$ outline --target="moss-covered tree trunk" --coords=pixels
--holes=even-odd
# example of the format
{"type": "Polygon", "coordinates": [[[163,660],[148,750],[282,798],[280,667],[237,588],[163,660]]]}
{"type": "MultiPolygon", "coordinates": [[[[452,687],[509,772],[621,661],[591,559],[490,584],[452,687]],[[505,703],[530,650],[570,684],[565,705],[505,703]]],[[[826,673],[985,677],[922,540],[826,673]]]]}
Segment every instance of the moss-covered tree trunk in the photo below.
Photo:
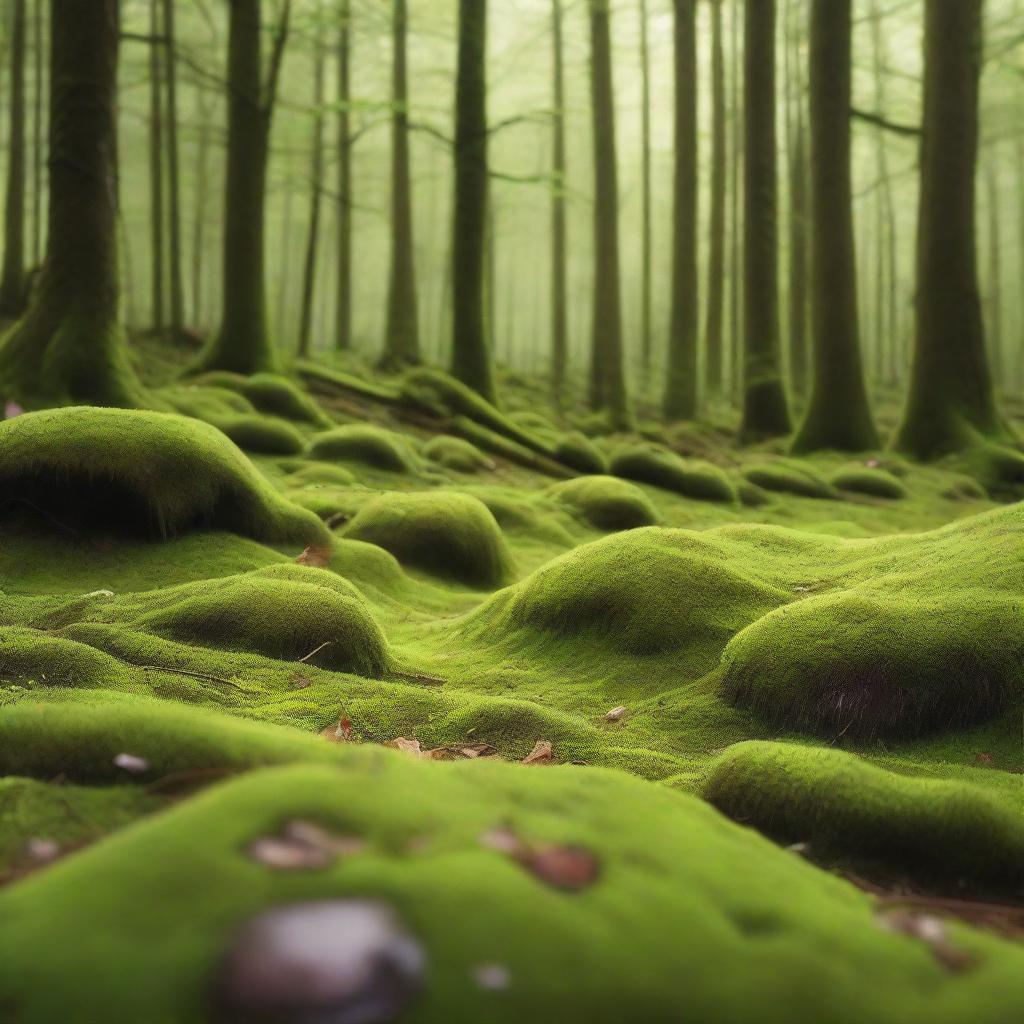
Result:
{"type": "Polygon", "coordinates": [[[337,230],[336,311],[335,341],[338,350],[349,350],[352,343],[352,151],[350,110],[351,100],[351,0],[341,0],[339,13],[340,23],[338,39],[338,77],[337,88],[338,110],[337,230]]]}
{"type": "Polygon", "coordinates": [[[562,402],[568,354],[567,265],[567,215],[565,190],[566,180],[565,94],[562,0],[552,0],[553,88],[553,156],[552,173],[553,177],[551,245],[551,302],[552,386],[556,402],[562,402]]]}
{"type": "Polygon", "coordinates": [[[25,57],[26,45],[26,0],[14,0],[11,8],[9,133],[5,210],[3,272],[0,281],[0,317],[16,317],[24,310],[26,286],[25,259],[26,139],[25,57]]]}
{"type": "Polygon", "coordinates": [[[607,410],[612,426],[626,428],[631,420],[623,360],[622,316],[618,218],[618,175],[609,0],[589,0],[591,39],[591,103],[595,182],[594,207],[594,237],[595,269],[593,289],[592,348],[590,401],[593,408],[607,410]]]}
{"type": "Polygon", "coordinates": [[[641,335],[640,339],[643,371],[646,379],[651,369],[653,341],[653,314],[652,291],[653,263],[653,226],[651,80],[649,34],[649,14],[647,0],[639,0],[640,36],[641,108],[641,290],[641,335]]]}
{"type": "Polygon", "coordinates": [[[690,419],[696,415],[698,398],[697,373],[698,302],[697,293],[697,84],[696,13],[695,0],[674,0],[674,81],[675,85],[673,221],[671,315],[668,349],[668,366],[663,406],[667,419],[690,419]]]}
{"type": "Polygon", "coordinates": [[[162,335],[166,327],[165,298],[166,294],[165,245],[165,207],[164,190],[165,172],[164,147],[163,66],[160,39],[162,35],[160,0],[150,0],[149,21],[151,40],[149,46],[149,141],[150,216],[151,326],[155,333],[162,335]]]}
{"type": "Polygon", "coordinates": [[[707,393],[711,396],[721,395],[723,388],[723,322],[724,318],[727,173],[725,69],[723,35],[722,0],[711,0],[712,144],[708,266],[704,377],[707,393]]]}
{"type": "Polygon", "coordinates": [[[29,407],[66,402],[127,406],[141,404],[141,391],[128,365],[119,317],[119,280],[116,238],[117,204],[116,88],[119,45],[119,6],[117,0],[52,0],[52,27],[49,149],[50,155],[47,253],[27,312],[0,343],[0,395],[29,407]]]}
{"type": "Polygon", "coordinates": [[[177,38],[174,0],[163,0],[163,21],[165,64],[167,125],[167,180],[168,202],[167,214],[168,234],[168,275],[170,314],[170,327],[176,336],[181,336],[185,323],[183,270],[182,264],[180,163],[180,153],[178,135],[177,38]]]}
{"type": "Polygon", "coordinates": [[[789,160],[789,195],[790,207],[788,221],[789,248],[788,281],[788,344],[790,385],[796,396],[806,396],[809,371],[808,344],[808,290],[809,250],[808,235],[810,222],[808,192],[809,171],[804,110],[804,82],[800,67],[800,44],[803,19],[797,16],[802,9],[801,0],[788,0],[786,41],[787,149],[789,160]]]}
{"type": "Polygon", "coordinates": [[[929,459],[1003,433],[1003,425],[997,411],[986,352],[976,267],[975,192],[978,140],[978,107],[982,44],[982,0],[927,0],[925,10],[925,69],[920,202],[917,244],[916,335],[909,397],[896,446],[915,457],[929,459]]]}
{"type": "Polygon", "coordinates": [[[730,191],[730,285],[729,289],[730,327],[729,343],[730,393],[734,400],[741,392],[743,373],[742,343],[743,339],[742,321],[743,317],[742,289],[743,284],[742,221],[742,180],[744,132],[741,41],[741,31],[743,0],[734,0],[730,14],[730,132],[732,148],[730,191]]]}
{"type": "Polygon", "coordinates": [[[495,400],[495,392],[485,309],[484,281],[486,268],[485,242],[488,198],[488,141],[486,60],[487,38],[487,0],[459,0],[458,61],[455,120],[455,186],[452,257],[453,269],[453,330],[452,373],[486,398],[495,400]]]}
{"type": "Polygon", "coordinates": [[[851,0],[812,0],[810,36],[810,89],[812,245],[812,334],[814,350],[812,390],[807,411],[793,444],[799,452],[827,449],[860,451],[878,447],[878,437],[873,424],[864,379],[860,347],[852,199],[850,118],[851,102],[851,0]]]}
{"type": "Polygon", "coordinates": [[[275,368],[277,361],[267,326],[265,282],[265,204],[268,152],[273,96],[264,97],[261,63],[261,0],[229,0],[228,85],[228,134],[223,251],[223,309],[220,330],[199,361],[203,367],[249,374],[275,368]]]}
{"type": "Polygon", "coordinates": [[[408,17],[406,0],[393,0],[392,124],[391,183],[391,255],[386,336],[382,365],[393,369],[419,361],[418,303],[415,274],[413,213],[410,162],[407,54],[408,17]]]}
{"type": "Polygon", "coordinates": [[[300,355],[305,356],[309,353],[312,337],[315,287],[319,244],[323,186],[324,143],[323,134],[323,111],[326,70],[326,57],[324,48],[318,39],[315,45],[313,85],[313,132],[310,167],[310,203],[305,250],[298,348],[300,355]]]}
{"type": "Polygon", "coordinates": [[[33,60],[34,94],[33,98],[32,193],[32,242],[31,257],[34,267],[38,267],[43,257],[44,183],[44,151],[45,147],[44,126],[45,72],[47,55],[46,34],[45,0],[36,0],[34,16],[33,60]]]}
{"type": "Polygon", "coordinates": [[[746,442],[788,434],[790,427],[788,405],[780,366],[778,288],[776,110],[775,50],[776,0],[748,0],[745,4],[744,57],[745,83],[744,222],[744,394],[741,436],[746,442]]]}

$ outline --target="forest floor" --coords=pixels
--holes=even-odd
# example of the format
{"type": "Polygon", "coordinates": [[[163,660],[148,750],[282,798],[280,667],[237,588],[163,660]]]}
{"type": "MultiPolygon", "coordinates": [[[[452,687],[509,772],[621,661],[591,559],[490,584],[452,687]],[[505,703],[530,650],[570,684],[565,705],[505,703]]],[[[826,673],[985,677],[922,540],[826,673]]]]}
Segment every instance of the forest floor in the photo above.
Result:
{"type": "Polygon", "coordinates": [[[155,404],[208,422],[155,412],[71,409],[16,415],[0,427],[0,1022],[263,1020],[267,1020],[550,1021],[1008,1021],[1024,1014],[1024,673],[1024,520],[996,451],[924,467],[889,454],[792,459],[779,444],[739,450],[729,421],[607,437],[592,416],[554,413],[539,381],[504,379],[502,414],[430,370],[382,380],[349,365],[246,379],[218,373],[191,385],[171,382],[182,353],[148,343],[144,359],[155,404]],[[309,903],[373,915],[374,954],[392,973],[352,968],[352,949],[303,954],[349,979],[329,1018],[266,965],[275,909],[309,903]]]}

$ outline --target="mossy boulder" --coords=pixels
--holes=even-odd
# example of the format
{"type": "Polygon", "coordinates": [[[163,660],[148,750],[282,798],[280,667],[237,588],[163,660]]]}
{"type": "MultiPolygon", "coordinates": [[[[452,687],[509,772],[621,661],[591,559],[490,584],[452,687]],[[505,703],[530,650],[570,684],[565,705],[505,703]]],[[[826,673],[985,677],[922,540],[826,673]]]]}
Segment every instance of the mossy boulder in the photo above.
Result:
{"type": "Polygon", "coordinates": [[[608,473],[608,461],[605,455],[590,439],[580,432],[572,432],[559,438],[555,445],[553,455],[561,463],[583,474],[603,475],[608,473]]]}
{"type": "Polygon", "coordinates": [[[227,437],[244,450],[260,454],[277,455],[297,455],[304,450],[304,441],[300,433],[287,421],[275,417],[252,415],[240,415],[235,417],[217,418],[212,421],[227,437]]]}
{"type": "Polygon", "coordinates": [[[891,500],[898,500],[907,497],[906,486],[892,474],[886,470],[862,466],[849,466],[842,469],[833,475],[829,482],[832,487],[838,490],[891,500]]]}
{"type": "Polygon", "coordinates": [[[0,423],[0,487],[9,507],[23,506],[59,523],[163,537],[195,529],[222,529],[272,543],[310,543],[324,540],[327,534],[317,517],[280,497],[225,434],[207,424],[177,415],[107,408],[71,407],[23,415],[0,423]]]}
{"type": "Polygon", "coordinates": [[[357,462],[378,470],[400,473],[413,472],[416,467],[416,458],[403,438],[385,429],[366,425],[347,425],[316,435],[309,444],[308,453],[312,458],[327,461],[336,460],[357,462]]]}
{"type": "Polygon", "coordinates": [[[20,628],[0,628],[0,680],[7,684],[13,683],[46,687],[120,688],[125,678],[124,668],[117,660],[90,646],[34,629],[20,628]]]}
{"type": "Polygon", "coordinates": [[[636,445],[623,448],[614,453],[610,462],[611,473],[619,477],[656,486],[692,499],[715,502],[733,503],[737,497],[734,486],[725,472],[713,464],[694,460],[686,460],[666,449],[655,446],[636,445]]]}
{"type": "Polygon", "coordinates": [[[1019,639],[1024,629],[1024,608],[1018,600],[953,590],[930,598],[845,591],[814,596],[778,609],[744,629],[727,646],[722,657],[724,695],[739,706],[749,708],[772,726],[839,740],[903,739],[980,722],[1024,699],[1024,652],[1019,639]]]}
{"type": "Polygon", "coordinates": [[[348,487],[356,483],[356,476],[345,467],[325,462],[311,462],[304,460],[296,460],[293,464],[283,467],[289,474],[285,482],[288,487],[303,487],[311,485],[327,485],[337,487],[348,487]]]}
{"type": "Polygon", "coordinates": [[[812,499],[825,499],[837,497],[834,489],[811,469],[794,460],[780,460],[752,466],[744,470],[743,474],[747,481],[766,491],[789,494],[812,499]]]}
{"type": "Polygon", "coordinates": [[[642,490],[629,482],[614,477],[602,476],[590,476],[562,483],[552,488],[550,493],[556,500],[570,509],[592,527],[606,531],[620,531],[655,525],[661,520],[650,499],[642,490]]]}
{"type": "Polygon", "coordinates": [[[493,461],[472,443],[461,438],[448,435],[440,435],[430,439],[424,446],[423,454],[426,458],[440,465],[446,469],[465,474],[472,474],[495,468],[493,461]]]}
{"type": "Polygon", "coordinates": [[[270,373],[259,373],[245,379],[241,389],[244,395],[259,412],[285,419],[322,427],[331,425],[332,421],[312,397],[288,378],[270,373]]]}
{"type": "Polygon", "coordinates": [[[497,521],[482,501],[465,494],[442,492],[423,493],[387,493],[363,507],[344,532],[346,538],[375,544],[394,555],[402,563],[437,576],[475,587],[493,588],[507,583],[511,575],[512,557],[497,521]]]}

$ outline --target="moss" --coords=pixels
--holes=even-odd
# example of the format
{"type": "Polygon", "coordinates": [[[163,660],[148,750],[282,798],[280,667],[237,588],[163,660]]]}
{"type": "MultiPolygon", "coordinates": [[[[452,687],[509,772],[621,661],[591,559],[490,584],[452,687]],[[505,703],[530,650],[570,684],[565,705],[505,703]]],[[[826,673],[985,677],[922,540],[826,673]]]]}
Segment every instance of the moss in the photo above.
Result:
{"type": "Polygon", "coordinates": [[[192,385],[162,388],[158,393],[175,411],[209,422],[212,418],[230,415],[251,415],[256,411],[251,403],[239,392],[230,388],[213,385],[192,385]]]}
{"type": "Polygon", "coordinates": [[[340,487],[348,487],[356,483],[356,478],[351,471],[343,467],[329,463],[300,461],[297,460],[294,466],[285,468],[291,470],[285,483],[289,486],[303,487],[316,484],[340,487]]]}
{"type": "Polygon", "coordinates": [[[954,590],[931,599],[845,592],[810,597],[794,605],[780,608],[740,632],[723,652],[723,689],[728,698],[753,710],[770,724],[834,739],[905,738],[980,722],[1024,698],[1024,664],[1018,638],[1024,625],[1020,601],[974,592],[958,595],[954,590]]]}
{"type": "Polygon", "coordinates": [[[1024,494],[1024,455],[1014,449],[996,444],[978,444],[967,448],[958,458],[951,461],[952,465],[977,481],[990,496],[999,499],[1016,500],[1024,494]]]}
{"type": "Polygon", "coordinates": [[[0,628],[0,682],[30,686],[63,687],[120,688],[124,682],[124,673],[121,665],[114,659],[92,647],[34,629],[22,628],[0,628]]]}
{"type": "Polygon", "coordinates": [[[561,503],[571,509],[591,526],[604,531],[619,531],[654,525],[659,522],[659,515],[648,497],[635,485],[613,477],[595,476],[566,482],[555,486],[550,493],[561,503]]]}
{"type": "Polygon", "coordinates": [[[653,485],[693,499],[717,502],[736,502],[736,491],[728,476],[719,468],[709,463],[684,459],[667,450],[653,446],[633,446],[619,450],[613,455],[610,463],[612,475],[653,485]]]}
{"type": "Polygon", "coordinates": [[[323,460],[337,460],[358,462],[379,470],[402,473],[414,471],[416,462],[415,456],[401,437],[381,428],[363,425],[342,426],[317,435],[310,442],[308,453],[312,458],[323,460]]]}
{"type": "Polygon", "coordinates": [[[218,418],[212,421],[227,437],[244,450],[260,454],[277,455],[297,455],[304,450],[304,441],[300,433],[290,424],[284,420],[267,416],[241,415],[229,418],[218,418]]]}
{"type": "Polygon", "coordinates": [[[472,443],[463,439],[447,435],[439,435],[427,442],[423,449],[424,456],[447,469],[466,474],[472,474],[485,470],[494,468],[494,463],[472,443]]]}
{"type": "Polygon", "coordinates": [[[725,813],[784,842],[805,842],[816,859],[882,863],[886,869],[956,888],[964,880],[1014,893],[1024,880],[1024,816],[1019,802],[1005,801],[969,782],[910,778],[884,770],[846,752],[749,741],[732,747],[716,760],[701,790],[705,798],[725,813]]]}
{"type": "Polygon", "coordinates": [[[557,460],[581,473],[587,474],[602,475],[608,473],[608,460],[600,450],[582,433],[572,432],[561,437],[556,443],[553,454],[557,460]]]}
{"type": "Polygon", "coordinates": [[[745,479],[739,482],[737,486],[737,494],[741,504],[745,507],[752,508],[762,507],[770,503],[772,499],[769,492],[745,479]]]}
{"type": "Polygon", "coordinates": [[[290,420],[322,427],[330,426],[332,422],[315,400],[288,378],[269,373],[258,373],[246,379],[242,387],[242,393],[260,412],[290,420]]]}
{"type": "Polygon", "coordinates": [[[363,508],[348,526],[344,535],[349,539],[373,543],[392,553],[402,563],[435,575],[475,587],[494,588],[507,582],[512,572],[512,557],[498,524],[486,506],[475,498],[459,493],[432,492],[407,494],[391,493],[382,496],[363,508]]]}
{"type": "Polygon", "coordinates": [[[773,462],[755,465],[745,470],[743,474],[748,481],[767,491],[791,494],[806,498],[823,499],[835,497],[835,493],[828,483],[810,469],[794,460],[780,460],[773,462]]]}
{"type": "Polygon", "coordinates": [[[829,479],[830,486],[839,490],[892,500],[907,498],[907,488],[894,476],[885,470],[856,465],[843,468],[829,479]]]}
{"type": "Polygon", "coordinates": [[[0,489],[12,504],[20,503],[66,525],[70,520],[88,526],[165,536],[197,528],[225,529],[265,541],[306,543],[324,539],[324,528],[314,516],[281,498],[266,482],[242,453],[212,426],[174,415],[126,410],[73,407],[24,415],[0,423],[0,489]]]}

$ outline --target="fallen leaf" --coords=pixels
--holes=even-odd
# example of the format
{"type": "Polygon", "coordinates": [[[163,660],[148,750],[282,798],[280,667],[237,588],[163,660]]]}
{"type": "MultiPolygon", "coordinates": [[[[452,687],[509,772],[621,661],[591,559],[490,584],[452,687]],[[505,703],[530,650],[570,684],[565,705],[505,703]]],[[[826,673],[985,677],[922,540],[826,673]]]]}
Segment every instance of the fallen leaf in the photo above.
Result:
{"type": "Polygon", "coordinates": [[[492,745],[482,743],[458,748],[458,752],[464,757],[469,759],[486,758],[494,756],[498,753],[492,745]]]}
{"type": "Polygon", "coordinates": [[[418,740],[410,740],[403,737],[398,737],[384,745],[397,750],[413,758],[422,758],[430,755],[424,753],[418,740]]]}
{"type": "Polygon", "coordinates": [[[616,723],[622,720],[628,710],[625,706],[618,706],[608,711],[605,717],[606,722],[612,723],[616,723]]]}
{"type": "Polygon", "coordinates": [[[337,836],[317,824],[301,820],[287,823],[280,835],[257,838],[248,848],[248,855],[254,860],[276,870],[313,870],[328,867],[338,858],[357,854],[364,851],[367,844],[361,837],[337,836]]]}
{"type": "Polygon", "coordinates": [[[975,960],[971,954],[957,947],[950,939],[945,921],[934,915],[906,909],[885,911],[876,916],[876,920],[883,929],[915,939],[926,944],[937,961],[951,973],[962,973],[974,966],[975,960]]]}
{"type": "Polygon", "coordinates": [[[37,864],[47,864],[52,862],[60,856],[61,850],[59,845],[54,840],[38,837],[33,837],[25,844],[25,853],[30,860],[37,864]]]}
{"type": "Polygon", "coordinates": [[[992,764],[993,760],[992,755],[985,753],[979,753],[976,758],[977,761],[982,764],[992,764]]]}
{"type": "Polygon", "coordinates": [[[327,566],[331,559],[332,554],[331,550],[328,546],[318,545],[308,545],[296,559],[297,564],[321,568],[327,566]]]}
{"type": "Polygon", "coordinates": [[[311,681],[307,677],[300,673],[297,672],[292,675],[292,684],[294,689],[303,689],[307,688],[311,685],[311,681]]]}
{"type": "Polygon", "coordinates": [[[532,843],[522,838],[509,827],[500,827],[484,833],[480,838],[481,845],[507,855],[548,885],[567,891],[579,891],[592,885],[599,878],[600,868],[598,860],[592,853],[578,846],[546,843],[532,843]]]}
{"type": "Polygon", "coordinates": [[[23,414],[25,410],[20,404],[12,400],[5,402],[4,411],[4,415],[5,419],[11,419],[23,414]]]}
{"type": "Polygon", "coordinates": [[[549,741],[543,740],[537,742],[529,754],[524,758],[522,763],[528,765],[542,763],[550,763],[553,759],[553,754],[552,745],[549,741]]]}
{"type": "Polygon", "coordinates": [[[145,758],[129,753],[119,753],[113,760],[114,765],[123,770],[132,774],[140,774],[146,772],[150,769],[150,763],[145,758]]]}
{"type": "Polygon", "coordinates": [[[870,458],[864,462],[866,467],[875,469],[881,467],[881,461],[876,458],[870,458]]]}
{"type": "Polygon", "coordinates": [[[355,737],[351,721],[346,717],[342,717],[336,725],[328,726],[321,731],[320,735],[332,742],[339,743],[354,741],[355,737]]]}

